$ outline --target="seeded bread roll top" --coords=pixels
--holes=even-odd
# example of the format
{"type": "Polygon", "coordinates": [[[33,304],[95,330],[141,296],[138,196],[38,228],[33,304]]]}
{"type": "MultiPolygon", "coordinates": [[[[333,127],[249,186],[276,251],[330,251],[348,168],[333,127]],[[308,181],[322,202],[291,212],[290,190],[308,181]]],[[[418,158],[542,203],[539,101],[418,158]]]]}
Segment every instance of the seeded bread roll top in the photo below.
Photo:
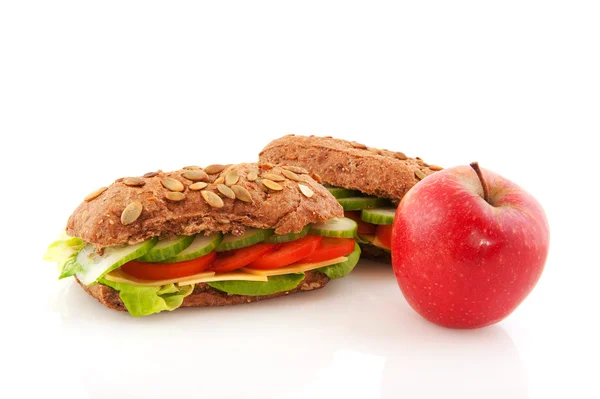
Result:
{"type": "Polygon", "coordinates": [[[372,148],[359,143],[328,137],[303,136],[289,135],[275,140],[268,144],[260,154],[260,163],[268,163],[299,166],[305,168],[319,176],[323,182],[338,187],[361,191],[363,193],[389,199],[397,203],[404,196],[406,192],[420,180],[442,168],[434,165],[429,165],[419,158],[409,158],[404,153],[372,148]]]}
{"type": "Polygon", "coordinates": [[[343,217],[343,209],[329,192],[301,169],[268,165],[240,164],[236,165],[212,165],[203,169],[195,166],[172,172],[150,172],[141,177],[120,178],[108,187],[97,190],[88,195],[69,218],[66,231],[71,236],[78,237],[99,247],[122,244],[134,244],[156,236],[166,238],[178,235],[219,232],[240,235],[248,228],[275,229],[275,234],[284,234],[301,231],[307,224],[325,221],[335,217],[343,217]]]}

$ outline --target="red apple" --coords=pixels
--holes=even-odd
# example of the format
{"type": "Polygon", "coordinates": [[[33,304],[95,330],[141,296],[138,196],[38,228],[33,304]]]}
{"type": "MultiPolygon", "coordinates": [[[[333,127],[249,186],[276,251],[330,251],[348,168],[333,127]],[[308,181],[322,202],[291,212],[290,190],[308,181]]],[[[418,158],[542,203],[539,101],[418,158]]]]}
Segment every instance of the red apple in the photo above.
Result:
{"type": "Polygon", "coordinates": [[[543,208],[532,196],[510,181],[473,163],[469,166],[461,166],[436,172],[415,185],[402,200],[397,210],[392,231],[392,263],[400,288],[409,304],[422,316],[433,323],[452,328],[478,328],[498,322],[511,313],[534,288],[543,270],[549,247],[549,228],[543,208]]]}

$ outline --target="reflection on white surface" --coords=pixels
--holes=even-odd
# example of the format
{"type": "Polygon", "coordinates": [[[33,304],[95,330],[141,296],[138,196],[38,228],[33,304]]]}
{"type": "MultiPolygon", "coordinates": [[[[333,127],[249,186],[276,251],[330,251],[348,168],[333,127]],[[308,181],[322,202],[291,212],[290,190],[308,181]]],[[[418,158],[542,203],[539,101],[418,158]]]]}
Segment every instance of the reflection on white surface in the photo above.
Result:
{"type": "MultiPolygon", "coordinates": [[[[78,348],[60,352],[78,367],[70,371],[70,377],[78,382],[68,389],[84,390],[90,398],[124,397],[145,398],[170,396],[225,398],[315,398],[350,397],[373,398],[423,397],[466,398],[527,398],[527,383],[519,355],[510,338],[500,326],[474,331],[455,331],[437,327],[421,319],[403,301],[389,266],[362,261],[353,274],[319,291],[246,305],[226,308],[189,309],[137,319],[126,314],[105,309],[75,284],[66,284],[50,304],[60,316],[60,348],[78,348]]],[[[61,373],[47,364],[48,373],[61,373]]]]}
{"type": "Polygon", "coordinates": [[[355,397],[368,398],[372,397],[376,398],[380,397],[381,393],[385,363],[385,357],[351,350],[340,350],[335,353],[331,362],[328,366],[317,373],[315,379],[305,382],[299,391],[280,395],[276,394],[272,397],[279,399],[316,398],[355,397]]]}

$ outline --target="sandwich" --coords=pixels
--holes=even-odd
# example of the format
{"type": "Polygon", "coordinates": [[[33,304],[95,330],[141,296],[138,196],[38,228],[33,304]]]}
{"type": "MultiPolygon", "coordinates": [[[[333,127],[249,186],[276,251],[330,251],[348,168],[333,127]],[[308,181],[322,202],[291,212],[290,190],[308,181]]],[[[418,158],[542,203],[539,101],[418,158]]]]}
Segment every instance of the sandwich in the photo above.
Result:
{"type": "Polygon", "coordinates": [[[86,292],[109,308],[128,312],[135,317],[183,307],[221,306],[248,303],[321,288],[331,280],[343,277],[352,271],[360,256],[360,249],[354,239],[358,224],[343,217],[343,210],[332,194],[301,168],[250,164],[212,165],[203,168],[192,166],[171,172],[151,172],[142,176],[122,178],[89,194],[68,219],[66,229],[60,238],[49,246],[45,259],[57,263],[61,278],[73,277],[86,292]]]}
{"type": "Polygon", "coordinates": [[[259,160],[261,164],[278,164],[304,168],[312,173],[312,177],[322,182],[343,207],[346,217],[354,220],[358,223],[357,240],[362,248],[364,257],[391,263],[390,253],[392,226],[397,205],[410,188],[427,176],[443,168],[428,164],[421,159],[407,157],[404,153],[372,148],[360,143],[337,139],[331,137],[299,136],[291,134],[272,141],[260,153],[259,160]]]}

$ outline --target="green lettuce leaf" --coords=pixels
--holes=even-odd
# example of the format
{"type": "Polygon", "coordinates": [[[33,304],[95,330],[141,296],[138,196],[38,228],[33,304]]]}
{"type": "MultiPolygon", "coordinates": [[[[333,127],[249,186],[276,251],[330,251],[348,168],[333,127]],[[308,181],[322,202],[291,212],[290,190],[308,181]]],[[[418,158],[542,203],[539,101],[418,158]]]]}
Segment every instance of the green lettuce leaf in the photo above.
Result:
{"type": "Polygon", "coordinates": [[[331,279],[335,279],[343,277],[350,273],[354,268],[358,262],[361,252],[359,245],[355,244],[354,250],[351,254],[346,257],[348,258],[346,261],[332,265],[323,267],[316,270],[325,274],[331,279]]]}
{"type": "Polygon", "coordinates": [[[208,282],[207,284],[211,287],[230,294],[253,296],[269,295],[295,289],[304,278],[304,273],[296,273],[294,274],[289,274],[269,277],[267,282],[253,281],[228,281],[208,282]]]}
{"type": "Polygon", "coordinates": [[[83,270],[82,266],[78,263],[76,262],[75,258],[73,258],[66,262],[63,267],[59,275],[59,280],[65,278],[70,277],[77,274],[78,273],[82,272],[83,270]]]}
{"type": "Polygon", "coordinates": [[[82,239],[74,237],[70,237],[63,233],[60,237],[49,246],[43,258],[43,260],[54,262],[57,264],[57,268],[60,274],[59,279],[71,276],[77,273],[81,268],[75,261],[78,253],[86,244],[82,239]]]}
{"type": "Polygon", "coordinates": [[[381,241],[375,236],[368,236],[370,235],[364,236],[357,235],[356,234],[355,239],[359,244],[366,244],[379,248],[379,249],[389,253],[392,252],[387,248],[383,247],[381,241]]]}
{"type": "Polygon", "coordinates": [[[131,315],[136,317],[148,315],[166,310],[171,311],[181,306],[184,298],[192,293],[194,286],[188,285],[180,287],[174,284],[153,287],[143,286],[136,286],[126,283],[119,283],[101,279],[100,283],[119,291],[119,295],[125,306],[131,315]]]}
{"type": "Polygon", "coordinates": [[[359,236],[361,235],[356,234],[354,238],[355,238],[356,242],[358,242],[360,244],[372,244],[372,242],[364,237],[359,236]]]}

